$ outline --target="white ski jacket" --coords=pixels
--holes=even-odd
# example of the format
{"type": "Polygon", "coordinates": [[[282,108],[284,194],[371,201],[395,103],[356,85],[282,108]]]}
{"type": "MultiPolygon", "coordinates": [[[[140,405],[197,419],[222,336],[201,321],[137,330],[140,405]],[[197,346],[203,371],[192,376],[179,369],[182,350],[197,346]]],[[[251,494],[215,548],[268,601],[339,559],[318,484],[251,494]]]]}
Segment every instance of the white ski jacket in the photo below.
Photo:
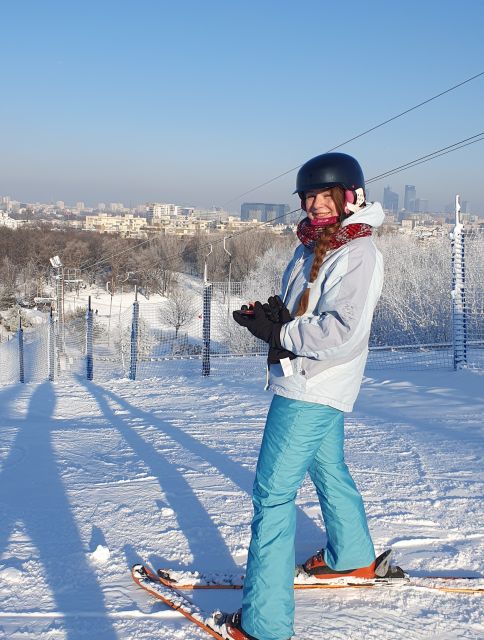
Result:
{"type": "MultiPolygon", "coordinates": [[[[383,260],[371,236],[354,239],[342,246],[327,253],[310,291],[307,313],[283,325],[280,336],[282,346],[296,354],[297,359],[270,366],[268,388],[275,393],[288,398],[324,404],[349,413],[352,409],[360,388],[368,352],[368,343],[373,313],[381,293],[383,278],[383,260]]],[[[307,286],[314,252],[301,244],[297,249],[283,276],[281,297],[292,314],[296,312],[301,294],[307,286]]],[[[352,215],[342,223],[342,227],[356,223],[366,223],[375,228],[383,224],[384,214],[380,203],[370,203],[360,211],[352,215]]]]}

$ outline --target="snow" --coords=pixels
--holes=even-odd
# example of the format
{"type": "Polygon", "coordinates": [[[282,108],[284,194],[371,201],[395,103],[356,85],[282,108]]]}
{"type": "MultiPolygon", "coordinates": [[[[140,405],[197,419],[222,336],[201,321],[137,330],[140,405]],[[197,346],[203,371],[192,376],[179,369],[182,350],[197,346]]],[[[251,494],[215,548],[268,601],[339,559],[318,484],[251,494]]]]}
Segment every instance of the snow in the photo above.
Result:
{"type": "MultiPolygon", "coordinates": [[[[237,365],[234,359],[209,378],[199,376],[199,362],[179,363],[162,378],[136,381],[114,380],[101,384],[79,380],[1,387],[0,397],[0,639],[31,640],[194,640],[208,636],[141,590],[130,580],[129,567],[138,561],[181,570],[243,574],[250,534],[251,486],[265,418],[271,395],[263,391],[264,371],[237,365]]],[[[471,372],[396,372],[392,370],[367,377],[354,413],[346,416],[347,461],[364,497],[377,554],[392,545],[397,563],[416,576],[465,575],[481,577],[484,556],[482,439],[484,406],[483,377],[471,372]]],[[[296,592],[296,640],[344,639],[483,639],[482,594],[450,593],[409,586],[383,589],[296,592]]],[[[300,490],[296,558],[299,563],[324,544],[316,493],[308,480],[300,490]]],[[[201,592],[189,595],[205,609],[237,609],[241,596],[239,591],[201,592]]],[[[484,586],[484,579],[477,579],[472,586],[484,586]]]]}
{"type": "Polygon", "coordinates": [[[109,560],[110,556],[110,551],[106,546],[99,544],[91,555],[91,560],[97,564],[105,564],[109,560]]]}

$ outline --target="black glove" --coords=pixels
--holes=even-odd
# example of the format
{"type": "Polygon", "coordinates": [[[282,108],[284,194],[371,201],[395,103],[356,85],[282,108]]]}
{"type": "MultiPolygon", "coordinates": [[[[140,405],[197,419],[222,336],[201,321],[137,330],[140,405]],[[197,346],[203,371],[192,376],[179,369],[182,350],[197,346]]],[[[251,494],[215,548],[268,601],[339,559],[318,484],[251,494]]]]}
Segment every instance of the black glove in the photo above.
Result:
{"type": "MultiPolygon", "coordinates": [[[[241,326],[245,327],[256,337],[263,340],[269,344],[268,361],[269,364],[277,364],[282,359],[287,357],[291,359],[297,358],[295,354],[283,348],[280,341],[280,331],[282,326],[282,322],[273,322],[267,315],[265,307],[258,300],[251,309],[252,313],[248,314],[245,310],[233,311],[233,319],[241,326]]],[[[281,301],[280,302],[290,318],[289,313],[281,301]]],[[[279,316],[279,303],[274,303],[277,304],[277,313],[279,316]]]]}
{"type": "Polygon", "coordinates": [[[285,358],[294,359],[297,357],[294,353],[290,351],[283,348],[271,347],[269,349],[267,360],[268,364],[279,364],[281,360],[285,358]]]}
{"type": "Polygon", "coordinates": [[[268,318],[274,322],[278,322],[284,324],[292,320],[293,318],[284,303],[279,296],[272,296],[268,298],[268,302],[263,305],[265,311],[268,318]]]}
{"type": "Polygon", "coordinates": [[[283,323],[270,321],[262,305],[259,301],[255,301],[252,314],[245,313],[241,310],[233,311],[233,319],[241,326],[245,327],[256,337],[266,342],[272,347],[282,348],[280,341],[280,330],[283,323]]]}
{"type": "MultiPolygon", "coordinates": [[[[263,307],[268,318],[274,322],[285,324],[293,319],[289,311],[279,296],[271,296],[263,307]]],[[[268,364],[278,364],[283,358],[295,359],[297,356],[292,352],[283,348],[271,347],[268,353],[268,364]]]]}

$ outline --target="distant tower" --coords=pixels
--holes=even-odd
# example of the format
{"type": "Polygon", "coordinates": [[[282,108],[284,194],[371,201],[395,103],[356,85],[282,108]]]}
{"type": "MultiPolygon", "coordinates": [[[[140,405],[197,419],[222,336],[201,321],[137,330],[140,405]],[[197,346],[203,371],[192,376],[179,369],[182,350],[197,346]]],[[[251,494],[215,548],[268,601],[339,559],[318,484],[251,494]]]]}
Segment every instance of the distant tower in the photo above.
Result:
{"type": "Polygon", "coordinates": [[[396,214],[398,211],[398,206],[399,198],[398,194],[392,191],[390,186],[384,188],[383,203],[383,208],[393,214],[396,214]]]}
{"type": "Polygon", "coordinates": [[[405,185],[404,205],[404,209],[408,212],[415,213],[416,189],[414,185],[405,185]]]}
{"type": "Polygon", "coordinates": [[[287,222],[284,217],[289,211],[289,206],[284,204],[254,203],[243,203],[241,206],[241,220],[244,221],[258,220],[260,222],[269,222],[277,219],[277,223],[282,224],[287,222]]]}

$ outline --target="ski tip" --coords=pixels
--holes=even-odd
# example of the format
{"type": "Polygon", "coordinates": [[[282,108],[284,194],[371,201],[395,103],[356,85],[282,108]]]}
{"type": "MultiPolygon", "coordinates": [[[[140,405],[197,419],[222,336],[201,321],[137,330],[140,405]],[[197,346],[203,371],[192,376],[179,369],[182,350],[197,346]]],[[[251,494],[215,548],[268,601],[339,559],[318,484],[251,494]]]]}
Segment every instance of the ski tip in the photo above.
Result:
{"type": "Polygon", "coordinates": [[[141,564],[134,564],[133,566],[132,564],[131,571],[134,572],[141,572],[144,570],[144,566],[141,564]]]}
{"type": "Polygon", "coordinates": [[[132,565],[131,569],[131,573],[133,577],[144,578],[149,578],[153,579],[153,577],[152,573],[145,565],[136,563],[138,564],[136,564],[132,565]]]}

